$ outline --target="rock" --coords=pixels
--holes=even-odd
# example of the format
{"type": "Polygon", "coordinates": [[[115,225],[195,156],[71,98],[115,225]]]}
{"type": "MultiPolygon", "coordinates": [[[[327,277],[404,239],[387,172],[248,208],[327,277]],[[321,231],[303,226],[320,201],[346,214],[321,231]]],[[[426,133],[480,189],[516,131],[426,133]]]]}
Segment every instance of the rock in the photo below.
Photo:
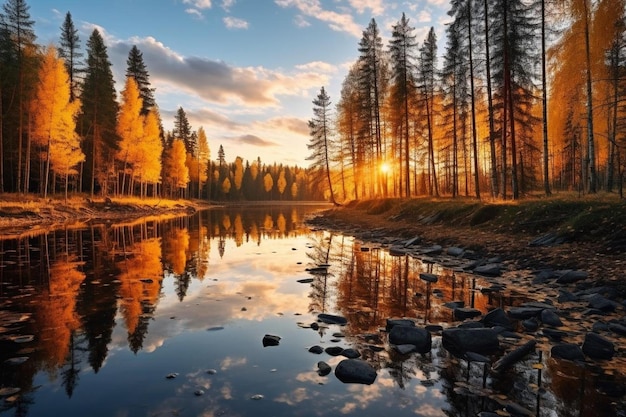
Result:
{"type": "Polygon", "coordinates": [[[171,373],[167,375],[166,374],[166,379],[175,379],[179,374],[175,372],[176,373],[171,373]]]}
{"type": "Polygon", "coordinates": [[[415,327],[415,323],[413,320],[407,319],[387,319],[386,322],[386,331],[389,332],[396,326],[399,325],[415,327]]]}
{"type": "Polygon", "coordinates": [[[534,318],[527,319],[522,321],[522,326],[523,326],[525,330],[532,332],[536,331],[539,327],[539,323],[537,319],[533,317],[534,318]]]}
{"type": "Polygon", "coordinates": [[[464,249],[457,247],[449,247],[448,249],[447,247],[446,253],[450,256],[457,257],[461,257],[464,253],[465,252],[464,249]]]}
{"type": "Polygon", "coordinates": [[[589,298],[589,302],[588,307],[599,310],[603,312],[614,312],[618,304],[606,298],[599,294],[595,294],[589,298]]]}
{"type": "Polygon", "coordinates": [[[484,324],[482,322],[476,321],[467,321],[462,323],[457,326],[458,328],[471,329],[476,329],[485,328],[484,324]]]}
{"type": "Polygon", "coordinates": [[[376,380],[377,374],[374,368],[366,362],[358,359],[345,359],[340,362],[335,369],[335,375],[342,383],[357,383],[370,385],[376,380]]]}
{"type": "Polygon", "coordinates": [[[613,343],[605,338],[595,333],[587,333],[584,342],[582,346],[582,350],[584,354],[590,358],[595,359],[608,360],[612,359],[615,353],[615,348],[613,343]]]}
{"type": "Polygon", "coordinates": [[[425,329],[419,328],[412,326],[406,326],[400,325],[398,326],[394,326],[389,334],[389,341],[391,344],[400,345],[409,344],[414,345],[419,353],[426,353],[430,352],[432,344],[431,334],[425,329]]]}
{"type": "Polygon", "coordinates": [[[351,348],[347,348],[342,351],[341,354],[343,356],[350,359],[355,359],[361,357],[361,354],[356,350],[351,348]]]}
{"type": "Polygon", "coordinates": [[[421,238],[416,236],[404,242],[403,246],[406,247],[408,247],[417,244],[421,241],[421,238]]]}
{"type": "Polygon", "coordinates": [[[438,245],[433,245],[433,246],[422,248],[420,251],[421,254],[426,255],[437,255],[441,253],[443,249],[442,246],[438,245]]]}
{"type": "Polygon", "coordinates": [[[524,320],[536,317],[540,315],[544,308],[534,307],[517,307],[509,310],[508,313],[509,317],[516,320],[524,320]]]}
{"type": "Polygon", "coordinates": [[[563,326],[563,324],[558,315],[553,311],[548,309],[544,309],[541,313],[541,319],[542,323],[553,327],[559,327],[563,326]]]}
{"type": "Polygon", "coordinates": [[[469,319],[480,316],[482,314],[479,310],[472,308],[457,308],[455,309],[454,310],[454,318],[457,320],[462,321],[468,319],[469,319]]]}
{"type": "Polygon", "coordinates": [[[274,346],[278,346],[281,339],[279,336],[266,334],[263,338],[262,342],[263,346],[263,347],[274,346]]]}
{"type": "Polygon", "coordinates": [[[322,347],[317,345],[315,345],[308,349],[309,352],[312,353],[316,354],[320,354],[324,351],[322,347]]]}
{"type": "Polygon", "coordinates": [[[419,275],[420,279],[426,282],[432,283],[436,283],[438,280],[438,279],[437,275],[428,273],[420,273],[419,275]]]}
{"type": "Polygon", "coordinates": [[[577,282],[585,279],[588,277],[588,273],[584,271],[565,270],[567,271],[562,271],[561,275],[558,277],[556,282],[560,284],[568,284],[577,282]]]}
{"type": "Polygon", "coordinates": [[[626,326],[623,325],[618,323],[611,323],[607,326],[609,330],[614,333],[622,336],[626,336],[626,326]]]}
{"type": "Polygon", "coordinates": [[[548,328],[544,328],[542,331],[545,336],[554,341],[560,342],[562,339],[568,335],[566,332],[554,329],[548,328]]]}
{"type": "Polygon", "coordinates": [[[331,366],[327,364],[327,363],[323,361],[319,361],[317,364],[318,370],[318,375],[323,376],[325,376],[329,374],[332,370],[331,366]]]}
{"type": "Polygon", "coordinates": [[[498,263],[487,263],[487,264],[479,266],[474,269],[474,273],[487,276],[493,276],[493,277],[501,275],[502,265],[498,263]]]}
{"type": "Polygon", "coordinates": [[[482,320],[483,324],[487,327],[491,327],[500,326],[509,329],[513,328],[512,324],[507,315],[501,308],[495,308],[487,313],[482,320]]]}
{"type": "Polygon", "coordinates": [[[573,302],[578,301],[578,296],[570,292],[562,290],[559,290],[559,295],[557,299],[557,301],[561,303],[566,302],[573,302]]]}
{"type": "Polygon", "coordinates": [[[492,361],[487,357],[474,352],[466,352],[465,355],[465,359],[469,362],[489,363],[492,361]]]}
{"type": "Polygon", "coordinates": [[[496,332],[492,329],[483,328],[481,329],[472,329],[454,328],[444,330],[442,334],[442,339],[444,348],[453,354],[461,357],[467,352],[473,352],[481,354],[492,354],[499,350],[499,341],[496,332]]]}
{"type": "Polygon", "coordinates": [[[444,303],[443,306],[455,310],[453,309],[459,308],[463,308],[465,305],[464,301],[452,301],[450,302],[444,303]]]}
{"type": "Polygon", "coordinates": [[[527,355],[534,352],[537,342],[534,340],[530,340],[530,341],[510,352],[497,361],[492,367],[492,370],[496,372],[502,372],[506,370],[521,360],[527,355]]]}
{"type": "Polygon", "coordinates": [[[405,355],[416,351],[416,346],[411,344],[403,344],[399,345],[395,345],[395,348],[400,354],[405,355]]]}
{"type": "Polygon", "coordinates": [[[333,346],[325,349],[325,352],[330,355],[333,356],[337,356],[341,355],[344,349],[341,347],[337,346],[333,346]]]}
{"type": "Polygon", "coordinates": [[[431,333],[439,333],[443,331],[443,326],[439,325],[426,325],[425,328],[427,330],[431,333]]]}
{"type": "Polygon", "coordinates": [[[506,412],[508,412],[510,416],[515,417],[533,417],[535,416],[534,412],[523,407],[515,403],[507,403],[505,407],[506,412]]]}
{"type": "Polygon", "coordinates": [[[602,332],[605,331],[609,331],[609,326],[607,323],[600,321],[596,321],[592,326],[592,331],[596,333],[602,332]]]}
{"type": "Polygon", "coordinates": [[[310,328],[314,330],[315,331],[319,330],[319,324],[315,322],[313,323],[311,323],[310,328]]]}
{"type": "Polygon", "coordinates": [[[194,395],[199,396],[201,396],[205,394],[205,391],[201,389],[197,389],[199,390],[194,391],[194,395]]]}
{"type": "Polygon", "coordinates": [[[585,358],[582,349],[578,345],[570,344],[559,344],[551,347],[551,357],[561,359],[569,360],[574,361],[578,360],[583,362],[585,358]]]}
{"type": "Polygon", "coordinates": [[[318,315],[318,320],[322,321],[323,323],[330,324],[334,324],[343,325],[347,324],[347,320],[346,318],[341,316],[322,313],[318,315]]]}

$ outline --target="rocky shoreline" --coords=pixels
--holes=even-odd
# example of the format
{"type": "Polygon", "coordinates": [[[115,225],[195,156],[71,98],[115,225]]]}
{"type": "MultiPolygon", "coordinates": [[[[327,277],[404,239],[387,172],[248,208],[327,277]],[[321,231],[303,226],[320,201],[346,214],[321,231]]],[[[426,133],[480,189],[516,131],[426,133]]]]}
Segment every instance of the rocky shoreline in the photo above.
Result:
{"type": "MultiPolygon", "coordinates": [[[[336,231],[353,236],[365,246],[375,246],[388,251],[391,256],[408,256],[464,273],[473,274],[489,280],[492,285],[480,291],[525,294],[530,301],[506,309],[498,308],[483,312],[454,301],[446,304],[453,312],[454,321],[447,327],[430,326],[418,327],[419,318],[408,319],[388,318],[386,332],[389,346],[401,354],[431,352],[431,335],[441,336],[444,348],[455,356],[467,361],[485,363],[492,374],[502,373],[519,361],[537,352],[552,360],[567,361],[595,369],[601,382],[597,389],[621,405],[622,412],[626,408],[623,398],[626,392],[626,301],[624,296],[623,255],[607,254],[600,245],[584,242],[563,242],[545,246],[528,244],[536,239],[531,236],[509,236],[458,226],[411,224],[353,209],[332,209],[308,221],[311,227],[336,231]],[[494,250],[499,245],[502,251],[494,250]]],[[[532,415],[519,410],[514,403],[505,408],[512,415],[532,415]]],[[[427,282],[437,282],[437,275],[421,273],[420,279],[427,282]]]]}

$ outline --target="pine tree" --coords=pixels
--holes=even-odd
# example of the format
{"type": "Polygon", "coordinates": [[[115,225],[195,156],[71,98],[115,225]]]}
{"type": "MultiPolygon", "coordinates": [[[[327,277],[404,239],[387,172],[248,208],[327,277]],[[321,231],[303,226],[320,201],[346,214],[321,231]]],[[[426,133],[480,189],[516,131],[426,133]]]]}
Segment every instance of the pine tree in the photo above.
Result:
{"type": "Polygon", "coordinates": [[[126,77],[132,76],[137,83],[143,103],[141,112],[145,116],[151,108],[155,107],[154,88],[151,88],[148,71],[143,59],[143,54],[139,50],[134,44],[129,53],[127,61],[126,77]]]}
{"type": "Polygon", "coordinates": [[[309,122],[310,135],[311,137],[307,148],[312,152],[306,159],[311,161],[311,168],[314,172],[314,182],[321,185],[325,180],[329,189],[331,202],[336,203],[331,176],[330,161],[330,155],[332,152],[331,129],[330,109],[331,101],[323,86],[319,94],[313,101],[314,106],[313,110],[314,116],[309,122]]]}
{"type": "Polygon", "coordinates": [[[196,152],[196,147],[197,145],[192,134],[192,129],[185,112],[183,108],[179,107],[174,118],[174,128],[173,133],[175,137],[183,141],[185,145],[186,152],[191,154],[195,156],[196,152]]]}
{"type": "Polygon", "coordinates": [[[77,96],[79,84],[79,74],[81,73],[80,60],[83,54],[80,50],[80,40],[78,35],[78,31],[75,27],[70,13],[68,10],[63,24],[60,29],[61,29],[60,45],[58,49],[59,56],[64,59],[66,70],[69,76],[71,89],[71,100],[73,101],[77,96]]]}
{"type": "Polygon", "coordinates": [[[116,119],[118,111],[118,105],[116,101],[116,94],[111,66],[104,40],[96,28],[87,42],[87,65],[81,95],[82,106],[79,121],[79,133],[83,138],[83,150],[86,156],[86,162],[83,172],[83,188],[94,195],[97,185],[101,190],[102,194],[107,195],[108,179],[114,175],[114,159],[118,144],[119,138],[116,133],[116,119]]]}

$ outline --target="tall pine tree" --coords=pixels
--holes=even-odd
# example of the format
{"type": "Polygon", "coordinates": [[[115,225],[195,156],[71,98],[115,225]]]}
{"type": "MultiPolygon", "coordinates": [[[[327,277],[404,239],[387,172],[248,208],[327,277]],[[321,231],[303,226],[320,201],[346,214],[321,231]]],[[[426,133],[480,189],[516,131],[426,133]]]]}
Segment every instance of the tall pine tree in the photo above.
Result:
{"type": "Polygon", "coordinates": [[[140,95],[143,101],[141,113],[142,115],[146,115],[150,109],[156,106],[154,95],[154,88],[151,87],[148,71],[143,59],[143,55],[134,44],[129,53],[127,61],[126,77],[132,76],[138,84],[140,95]]]}

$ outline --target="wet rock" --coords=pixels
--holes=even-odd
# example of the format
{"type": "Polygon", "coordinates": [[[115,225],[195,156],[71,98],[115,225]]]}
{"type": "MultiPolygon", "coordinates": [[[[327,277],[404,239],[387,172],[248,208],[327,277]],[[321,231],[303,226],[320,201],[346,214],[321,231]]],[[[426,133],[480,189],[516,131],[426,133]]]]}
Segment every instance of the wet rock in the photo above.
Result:
{"type": "Polygon", "coordinates": [[[509,310],[508,313],[509,317],[516,320],[524,320],[536,317],[540,315],[544,308],[534,307],[517,307],[509,310]]]}
{"type": "Polygon", "coordinates": [[[455,310],[453,309],[459,308],[463,308],[465,305],[464,301],[452,301],[450,302],[444,303],[443,306],[455,310]]]}
{"type": "Polygon", "coordinates": [[[567,240],[565,238],[556,234],[556,233],[551,232],[544,235],[538,237],[532,240],[528,245],[532,247],[549,246],[558,245],[563,243],[567,240]]]}
{"type": "Polygon", "coordinates": [[[500,415],[496,413],[492,412],[484,411],[482,411],[477,414],[477,417],[500,417],[500,415]]]}
{"type": "Polygon", "coordinates": [[[335,374],[338,379],[344,383],[357,383],[369,385],[373,383],[376,380],[377,374],[374,368],[366,362],[358,359],[345,359],[340,362],[335,369],[335,374]]]}
{"type": "Polygon", "coordinates": [[[439,333],[443,331],[443,326],[439,325],[427,325],[426,324],[425,329],[431,333],[439,333]]]}
{"type": "Polygon", "coordinates": [[[533,273],[534,277],[532,281],[533,284],[542,284],[547,282],[557,277],[553,270],[549,269],[545,269],[545,270],[534,271],[533,273]]]}
{"type": "Polygon", "coordinates": [[[469,321],[462,323],[457,326],[458,328],[471,329],[476,329],[485,328],[484,324],[482,322],[476,321],[469,321]]]}
{"type": "Polygon", "coordinates": [[[596,333],[605,331],[609,331],[609,326],[607,323],[600,321],[596,321],[592,326],[592,331],[596,333]]]}
{"type": "Polygon", "coordinates": [[[454,310],[454,317],[455,319],[460,321],[468,319],[471,319],[479,316],[482,314],[479,310],[472,308],[457,308],[455,309],[454,310]]]}
{"type": "Polygon", "coordinates": [[[507,412],[513,417],[533,417],[535,416],[534,412],[523,407],[518,404],[514,403],[507,403],[505,407],[506,412],[507,412]]]}
{"type": "Polygon", "coordinates": [[[487,276],[493,276],[493,277],[501,275],[502,265],[498,263],[487,263],[487,264],[479,266],[474,269],[474,273],[487,276]]]}
{"type": "Polygon", "coordinates": [[[343,356],[350,359],[355,359],[361,357],[361,354],[356,350],[351,348],[347,348],[342,351],[341,354],[343,356]]]}
{"type": "Polygon", "coordinates": [[[437,255],[441,253],[443,249],[442,246],[438,245],[433,245],[433,246],[422,248],[420,251],[421,254],[426,255],[437,255]]]}
{"type": "Polygon", "coordinates": [[[311,347],[308,350],[310,353],[319,354],[323,353],[324,350],[323,349],[321,346],[316,345],[311,347]]]}
{"type": "Polygon", "coordinates": [[[388,249],[388,251],[390,256],[403,256],[410,252],[408,248],[396,246],[393,246],[388,249]]]}
{"type": "Polygon", "coordinates": [[[608,329],[612,332],[621,336],[626,336],[626,326],[618,323],[611,323],[608,325],[608,329]]]}
{"type": "Polygon", "coordinates": [[[525,330],[532,332],[536,331],[539,327],[539,323],[537,319],[535,318],[531,318],[522,321],[522,326],[523,326],[525,330]]]}
{"type": "Polygon", "coordinates": [[[405,355],[416,351],[416,346],[411,344],[403,344],[399,345],[395,345],[395,348],[400,354],[405,355]]]}
{"type": "Polygon", "coordinates": [[[557,314],[552,310],[548,309],[544,309],[541,313],[541,320],[543,324],[548,325],[554,327],[559,327],[563,326],[563,324],[561,320],[557,314]]]}
{"type": "Polygon", "coordinates": [[[563,331],[558,330],[549,328],[544,328],[542,331],[544,335],[548,337],[550,340],[560,342],[563,338],[567,336],[567,333],[563,331]]]}
{"type": "Polygon", "coordinates": [[[344,349],[342,347],[336,346],[331,346],[333,347],[329,347],[324,350],[326,353],[332,356],[337,356],[341,355],[344,349]]]}
{"type": "Polygon", "coordinates": [[[419,275],[420,279],[426,282],[432,283],[436,283],[438,280],[438,279],[437,275],[428,273],[420,273],[419,275]]]}
{"type": "Polygon", "coordinates": [[[278,346],[281,339],[279,336],[266,334],[263,338],[262,342],[263,346],[263,347],[274,346],[278,346]]]}
{"type": "Polygon", "coordinates": [[[167,375],[166,374],[166,379],[175,379],[179,374],[175,372],[176,373],[171,373],[167,375]]]}
{"type": "Polygon", "coordinates": [[[386,322],[386,331],[389,332],[393,329],[393,327],[400,325],[404,326],[408,326],[415,327],[415,323],[413,320],[407,319],[387,319],[386,322]]]}
{"type": "Polygon", "coordinates": [[[465,252],[464,249],[457,247],[451,247],[447,248],[446,252],[449,256],[458,257],[462,256],[464,253],[465,252]]]}
{"type": "Polygon", "coordinates": [[[588,274],[586,271],[570,270],[565,270],[567,271],[562,271],[556,282],[560,284],[568,284],[577,282],[588,278],[588,274]]]}
{"type": "Polygon", "coordinates": [[[319,330],[319,324],[314,322],[310,324],[310,328],[314,330],[315,331],[319,330]]]}
{"type": "Polygon", "coordinates": [[[482,328],[484,329],[472,329],[454,328],[444,330],[442,334],[442,339],[444,348],[456,356],[462,356],[467,352],[473,352],[485,355],[495,353],[499,348],[499,341],[496,332],[492,329],[482,328]]]}
{"type": "Polygon", "coordinates": [[[325,376],[329,374],[332,370],[331,366],[327,364],[327,363],[323,361],[319,361],[317,364],[318,370],[318,375],[323,376],[325,376]]]}
{"type": "Polygon", "coordinates": [[[296,281],[299,283],[311,283],[315,280],[312,278],[307,278],[305,279],[300,279],[296,281]]]}
{"type": "Polygon", "coordinates": [[[506,370],[521,360],[527,355],[534,352],[537,342],[534,340],[530,340],[530,341],[510,352],[497,361],[492,367],[492,370],[496,372],[502,372],[506,370]]]}
{"type": "Polygon", "coordinates": [[[346,318],[341,316],[322,313],[318,315],[318,320],[324,323],[329,324],[334,324],[343,325],[347,324],[347,320],[346,318]]]}
{"type": "Polygon", "coordinates": [[[404,248],[405,247],[407,247],[412,246],[419,243],[421,240],[421,238],[417,236],[407,240],[403,243],[404,248]]]}
{"type": "Polygon", "coordinates": [[[432,343],[431,334],[425,329],[419,328],[412,326],[405,326],[401,325],[399,326],[394,326],[389,334],[389,343],[396,345],[405,345],[407,344],[414,345],[418,353],[428,353],[431,349],[432,343]]]}
{"type": "Polygon", "coordinates": [[[584,342],[582,346],[582,350],[584,354],[590,358],[595,359],[608,360],[612,359],[615,353],[615,348],[613,343],[605,338],[595,333],[587,333],[584,342]]]}
{"type": "Polygon", "coordinates": [[[469,362],[489,363],[492,361],[487,357],[474,352],[466,352],[464,356],[465,359],[469,362]]]}
{"type": "Polygon", "coordinates": [[[584,361],[585,358],[582,349],[578,345],[572,344],[560,344],[552,347],[551,350],[551,357],[555,358],[568,360],[575,361],[584,361]]]}
{"type": "Polygon", "coordinates": [[[573,302],[578,301],[579,297],[574,294],[570,292],[563,290],[559,290],[559,295],[557,299],[557,301],[561,303],[566,302],[573,302]]]}
{"type": "Polygon", "coordinates": [[[495,308],[487,313],[482,320],[483,324],[487,327],[501,326],[505,328],[511,329],[513,328],[512,324],[507,315],[501,308],[495,308]]]}
{"type": "Polygon", "coordinates": [[[603,312],[613,312],[617,308],[618,304],[610,300],[599,294],[595,294],[589,298],[588,307],[599,310],[603,312]]]}
{"type": "Polygon", "coordinates": [[[194,395],[199,396],[201,396],[205,394],[205,391],[201,389],[197,389],[199,390],[194,391],[194,395]]]}

